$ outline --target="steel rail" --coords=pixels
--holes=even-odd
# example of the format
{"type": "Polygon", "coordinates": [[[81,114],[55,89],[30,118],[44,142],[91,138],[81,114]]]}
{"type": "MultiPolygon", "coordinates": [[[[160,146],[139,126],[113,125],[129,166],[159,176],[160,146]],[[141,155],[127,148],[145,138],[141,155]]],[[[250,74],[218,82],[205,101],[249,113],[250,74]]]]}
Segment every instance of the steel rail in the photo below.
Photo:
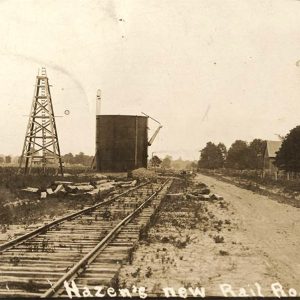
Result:
{"type": "Polygon", "coordinates": [[[144,208],[146,204],[150,201],[162,190],[164,186],[168,183],[169,179],[162,184],[160,188],[156,191],[149,197],[136,209],[116,225],[97,245],[88,253],[77,263],[64,275],[41,296],[41,298],[45,298],[52,297],[60,290],[63,285],[65,281],[69,280],[73,277],[78,273],[80,269],[86,268],[99,254],[112,239],[119,233],[123,226],[133,220],[136,215],[144,208]]]}
{"type": "Polygon", "coordinates": [[[75,212],[53,221],[23,235],[0,245],[0,253],[20,244],[36,236],[45,232],[51,228],[65,221],[71,220],[72,219],[87,212],[88,212],[92,211],[100,206],[107,204],[108,204],[132,191],[137,189],[150,183],[150,181],[147,181],[147,182],[132,188],[112,198],[102,202],[96,204],[92,206],[79,211],[75,212]]]}

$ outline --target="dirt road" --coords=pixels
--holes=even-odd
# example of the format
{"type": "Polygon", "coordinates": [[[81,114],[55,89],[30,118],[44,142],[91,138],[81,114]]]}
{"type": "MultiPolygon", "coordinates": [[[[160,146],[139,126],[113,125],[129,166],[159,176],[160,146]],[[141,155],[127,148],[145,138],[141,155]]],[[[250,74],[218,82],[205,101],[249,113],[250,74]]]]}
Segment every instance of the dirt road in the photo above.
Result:
{"type": "MultiPolygon", "coordinates": [[[[244,287],[248,284],[253,286],[253,282],[258,282],[268,288],[270,284],[277,282],[281,283],[287,294],[289,288],[293,288],[300,292],[300,213],[299,209],[288,205],[279,203],[268,198],[249,191],[204,175],[198,175],[196,180],[206,183],[210,187],[212,191],[222,195],[229,204],[229,209],[225,214],[232,215],[237,228],[231,231],[229,238],[242,243],[245,248],[249,250],[247,255],[240,261],[239,257],[242,253],[236,253],[236,257],[232,257],[236,267],[226,277],[227,282],[238,287],[244,287]],[[239,264],[245,265],[243,269],[238,270],[239,264]],[[233,280],[236,276],[240,274],[240,278],[233,280]]],[[[221,273],[220,284],[225,278],[221,273]]],[[[270,291],[266,293],[268,295],[270,291]]]]}
{"type": "Polygon", "coordinates": [[[140,244],[134,255],[132,265],[123,266],[119,279],[123,287],[138,286],[146,287],[149,296],[166,296],[164,288],[169,287],[174,289],[170,295],[179,296],[183,289],[191,297],[195,288],[205,288],[205,296],[277,296],[300,295],[300,213],[298,208],[279,203],[266,197],[207,176],[199,175],[193,180],[207,184],[212,192],[223,196],[224,200],[192,202],[186,199],[166,200],[167,205],[163,208],[155,225],[150,230],[147,241],[140,244]],[[183,239],[188,242],[183,246],[177,242],[183,239]]]}

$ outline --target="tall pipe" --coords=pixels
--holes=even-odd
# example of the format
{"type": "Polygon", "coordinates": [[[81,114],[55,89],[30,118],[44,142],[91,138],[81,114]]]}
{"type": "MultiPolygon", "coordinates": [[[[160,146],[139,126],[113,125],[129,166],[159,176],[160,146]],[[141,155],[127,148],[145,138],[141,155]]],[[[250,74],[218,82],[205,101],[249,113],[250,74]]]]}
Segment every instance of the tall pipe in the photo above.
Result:
{"type": "Polygon", "coordinates": [[[95,138],[96,140],[96,144],[95,155],[92,164],[92,168],[95,163],[96,165],[96,169],[98,169],[100,168],[99,163],[100,163],[99,158],[99,153],[100,149],[99,144],[100,128],[98,128],[97,123],[97,116],[100,116],[101,110],[101,90],[99,89],[97,90],[96,101],[96,134],[95,138]]]}
{"type": "Polygon", "coordinates": [[[101,111],[101,90],[99,89],[97,90],[96,103],[96,115],[100,115],[101,111]]]}

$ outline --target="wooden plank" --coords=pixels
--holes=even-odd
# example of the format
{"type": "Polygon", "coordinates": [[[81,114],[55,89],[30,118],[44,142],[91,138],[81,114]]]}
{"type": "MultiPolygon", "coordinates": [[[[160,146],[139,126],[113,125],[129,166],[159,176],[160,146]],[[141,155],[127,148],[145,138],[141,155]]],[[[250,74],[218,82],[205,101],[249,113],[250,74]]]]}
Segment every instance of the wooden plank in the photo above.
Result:
{"type": "Polygon", "coordinates": [[[5,270],[7,271],[0,271],[0,275],[3,276],[11,276],[9,275],[16,276],[27,276],[36,277],[45,275],[49,276],[58,277],[64,275],[64,272],[52,272],[54,271],[49,272],[37,271],[39,270],[31,271],[9,271],[5,270]]]}
{"type": "MultiPolygon", "coordinates": [[[[6,254],[6,258],[17,257],[19,257],[21,261],[25,259],[29,259],[36,260],[45,258],[51,260],[53,260],[61,258],[71,260],[78,259],[83,256],[83,254],[87,253],[87,251],[82,251],[82,253],[75,253],[74,255],[70,256],[70,253],[55,253],[41,252],[39,253],[27,252],[26,255],[18,255],[20,256],[14,255],[10,255],[15,253],[8,253],[6,254]]],[[[2,256],[1,260],[3,258],[2,256]]]]}
{"type": "Polygon", "coordinates": [[[0,293],[1,297],[3,296],[7,297],[20,298],[37,298],[41,296],[41,294],[37,293],[28,292],[19,290],[14,290],[0,289],[0,293]]]}
{"type": "Polygon", "coordinates": [[[1,264],[0,269],[0,273],[3,272],[10,271],[19,272],[30,272],[38,270],[44,272],[65,272],[67,268],[68,267],[54,266],[54,265],[49,267],[43,266],[37,267],[32,265],[26,266],[9,266],[3,267],[1,264]]]}

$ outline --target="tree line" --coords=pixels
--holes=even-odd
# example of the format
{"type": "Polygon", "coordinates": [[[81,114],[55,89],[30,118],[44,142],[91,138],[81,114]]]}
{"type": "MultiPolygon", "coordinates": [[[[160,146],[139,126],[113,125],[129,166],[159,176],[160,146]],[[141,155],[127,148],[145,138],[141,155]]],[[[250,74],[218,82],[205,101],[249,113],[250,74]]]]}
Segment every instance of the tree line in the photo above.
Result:
{"type": "Polygon", "coordinates": [[[149,165],[153,167],[160,167],[164,169],[168,169],[171,168],[179,170],[188,169],[196,169],[197,167],[197,163],[196,161],[184,160],[180,157],[177,159],[173,159],[172,156],[168,155],[167,155],[162,159],[161,159],[156,155],[152,157],[149,162],[149,165]]]}
{"type": "Polygon", "coordinates": [[[237,140],[232,144],[228,150],[223,143],[215,144],[212,142],[208,142],[205,147],[201,151],[200,159],[198,162],[198,168],[214,169],[226,167],[226,168],[241,169],[261,169],[263,166],[263,156],[264,150],[266,146],[266,141],[259,139],[255,139],[249,143],[245,141],[241,140],[237,140]]]}
{"type": "MultiPolygon", "coordinates": [[[[76,165],[91,166],[93,159],[95,157],[87,155],[82,152],[77,153],[79,154],[74,154],[70,153],[63,155],[62,156],[62,161],[66,164],[72,165],[76,165]]],[[[13,163],[13,158],[10,156],[0,156],[0,164],[6,163],[4,164],[9,164],[13,163]]],[[[19,163],[20,161],[20,157],[16,157],[16,159],[14,159],[15,163],[19,163]]]]}
{"type": "Polygon", "coordinates": [[[9,154],[8,156],[0,156],[0,163],[3,164],[3,163],[10,164],[12,162],[12,158],[9,154]]]}
{"type": "Polygon", "coordinates": [[[84,152],[79,152],[79,153],[74,155],[71,153],[66,154],[62,156],[62,159],[65,164],[71,164],[69,165],[79,164],[85,166],[91,166],[94,156],[90,156],[83,153],[84,152]]]}
{"type": "MultiPolygon", "coordinates": [[[[242,140],[237,140],[232,144],[228,150],[223,143],[215,144],[212,142],[208,142],[205,147],[201,150],[201,154],[198,163],[199,168],[213,169],[224,168],[222,167],[242,170],[246,169],[259,170],[263,168],[264,158],[264,154],[267,141],[257,138],[248,143],[242,140]]],[[[295,126],[287,135],[283,137],[281,146],[276,155],[274,163],[280,170],[296,172],[300,172],[300,126],[295,126]]]]}
{"type": "Polygon", "coordinates": [[[274,164],[280,169],[289,172],[300,172],[300,126],[297,126],[291,130],[290,131],[283,139],[281,147],[276,155],[274,164]]]}

